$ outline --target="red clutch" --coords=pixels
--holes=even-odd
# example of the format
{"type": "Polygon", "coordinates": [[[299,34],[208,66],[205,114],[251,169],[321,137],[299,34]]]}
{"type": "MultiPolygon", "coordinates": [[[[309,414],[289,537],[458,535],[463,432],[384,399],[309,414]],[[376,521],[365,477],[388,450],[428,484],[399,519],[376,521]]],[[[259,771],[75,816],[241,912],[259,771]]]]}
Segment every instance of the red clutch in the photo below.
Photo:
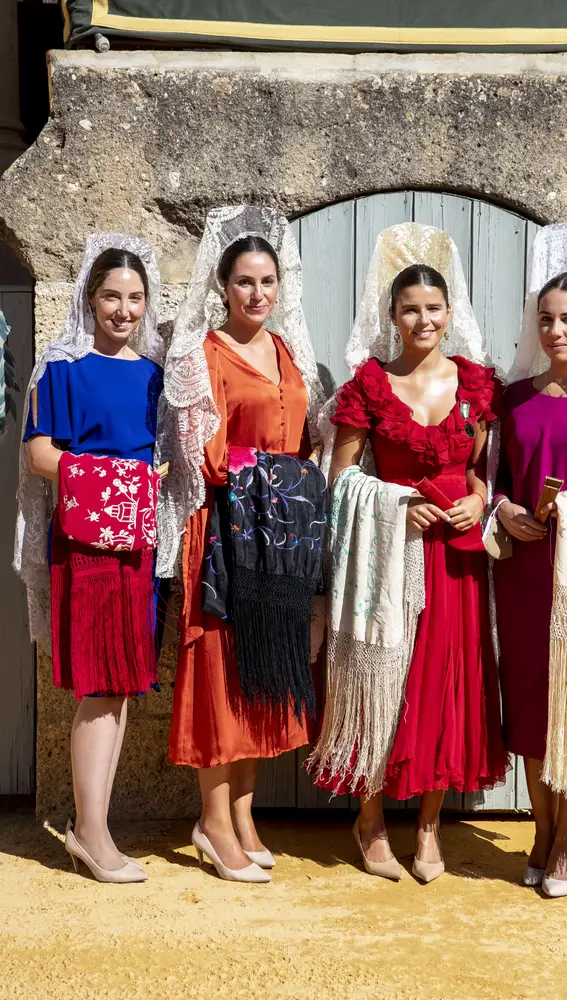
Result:
{"type": "MultiPolygon", "coordinates": [[[[447,544],[458,550],[476,552],[485,551],[482,539],[482,530],[479,522],[466,532],[459,532],[446,523],[447,544]]],[[[454,507],[455,503],[425,477],[415,484],[415,488],[428,502],[433,504],[445,512],[454,507]]]]}
{"type": "Polygon", "coordinates": [[[157,502],[161,481],[160,475],[144,462],[85,454],[78,456],[65,452],[61,457],[58,468],[58,515],[61,528],[70,539],[95,548],[118,551],[133,551],[156,548],[157,542],[157,502]]]}

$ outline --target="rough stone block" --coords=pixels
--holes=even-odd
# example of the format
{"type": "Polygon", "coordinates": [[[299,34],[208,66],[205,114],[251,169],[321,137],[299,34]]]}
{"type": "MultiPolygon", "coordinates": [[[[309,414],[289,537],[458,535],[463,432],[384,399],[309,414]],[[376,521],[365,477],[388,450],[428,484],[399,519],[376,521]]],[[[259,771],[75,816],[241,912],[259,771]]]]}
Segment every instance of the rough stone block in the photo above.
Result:
{"type": "Polygon", "coordinates": [[[355,195],[406,188],[422,188],[468,194],[501,202],[537,220],[551,222],[567,216],[567,139],[563,123],[567,117],[567,54],[383,54],[353,55],[292,53],[168,52],[111,52],[103,56],[87,51],[50,53],[54,113],[38,139],[6,172],[0,184],[0,236],[12,244],[37,280],[68,281],[76,274],[87,233],[108,228],[142,235],[156,246],[165,281],[184,283],[207,210],[222,203],[254,202],[275,205],[291,217],[355,195]]]}

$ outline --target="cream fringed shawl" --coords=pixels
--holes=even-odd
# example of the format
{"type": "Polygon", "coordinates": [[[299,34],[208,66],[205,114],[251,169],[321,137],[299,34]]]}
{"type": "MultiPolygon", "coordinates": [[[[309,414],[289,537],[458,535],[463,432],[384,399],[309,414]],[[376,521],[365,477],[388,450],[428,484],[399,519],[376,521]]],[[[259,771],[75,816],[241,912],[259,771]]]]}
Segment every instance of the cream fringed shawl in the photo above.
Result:
{"type": "Polygon", "coordinates": [[[362,785],[367,796],[379,793],[400,714],[419,616],[425,605],[423,546],[421,533],[406,527],[407,501],[414,488],[383,482],[354,466],[342,471],[333,487],[330,521],[330,563],[326,707],[320,738],[309,759],[309,769],[328,783],[329,774],[347,783],[353,791],[362,785]]]}
{"type": "Polygon", "coordinates": [[[557,793],[567,794],[567,492],[562,492],[557,497],[557,534],[554,567],[553,597],[550,634],[548,720],[546,753],[543,766],[542,779],[557,793]]]}

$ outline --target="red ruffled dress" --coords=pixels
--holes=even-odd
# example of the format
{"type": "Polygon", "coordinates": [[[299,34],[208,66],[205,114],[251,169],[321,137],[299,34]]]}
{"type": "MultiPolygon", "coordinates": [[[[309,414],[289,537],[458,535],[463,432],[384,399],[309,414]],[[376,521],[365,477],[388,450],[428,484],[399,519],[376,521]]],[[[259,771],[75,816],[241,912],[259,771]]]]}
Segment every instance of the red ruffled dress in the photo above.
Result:
{"type": "MultiPolygon", "coordinates": [[[[434,790],[479,791],[503,782],[510,762],[502,740],[498,676],[491,638],[488,598],[487,559],[483,552],[461,552],[446,544],[444,523],[436,524],[423,534],[426,606],[420,617],[402,710],[386,774],[384,794],[400,800],[434,790]]],[[[368,428],[378,477],[385,481],[412,486],[425,476],[454,501],[468,494],[466,473],[475,440],[466,433],[466,421],[461,412],[460,403],[470,404],[468,422],[492,421],[503,389],[492,370],[454,356],[460,379],[454,407],[440,425],[424,427],[413,419],[411,409],[395,395],[381,363],[374,357],[360,367],[353,379],[342,388],[333,423],[368,428]]],[[[319,782],[339,794],[362,792],[330,777],[319,782]]]]}

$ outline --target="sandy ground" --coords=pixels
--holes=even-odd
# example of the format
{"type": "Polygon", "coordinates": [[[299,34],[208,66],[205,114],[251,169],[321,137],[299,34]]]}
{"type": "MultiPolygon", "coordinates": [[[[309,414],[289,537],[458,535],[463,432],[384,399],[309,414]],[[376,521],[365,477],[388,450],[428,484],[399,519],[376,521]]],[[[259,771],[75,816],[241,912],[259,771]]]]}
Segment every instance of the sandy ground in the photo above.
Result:
{"type": "Polygon", "coordinates": [[[549,1000],[567,997],[567,900],[549,900],[519,884],[534,829],[530,820],[446,820],[442,830],[448,873],[430,886],[419,885],[410,874],[413,840],[411,819],[390,821],[391,842],[406,871],[398,884],[365,875],[361,868],[347,818],[298,814],[260,820],[259,831],[278,859],[272,884],[247,886],[222,882],[210,867],[200,870],[190,846],[190,823],[132,824],[113,830],[123,850],[140,859],[151,878],[143,885],[102,885],[74,873],[56,832],[37,824],[29,814],[0,813],[0,999],[53,1000],[168,998],[175,1000],[226,998],[252,1000],[351,1000],[549,1000]]]}

